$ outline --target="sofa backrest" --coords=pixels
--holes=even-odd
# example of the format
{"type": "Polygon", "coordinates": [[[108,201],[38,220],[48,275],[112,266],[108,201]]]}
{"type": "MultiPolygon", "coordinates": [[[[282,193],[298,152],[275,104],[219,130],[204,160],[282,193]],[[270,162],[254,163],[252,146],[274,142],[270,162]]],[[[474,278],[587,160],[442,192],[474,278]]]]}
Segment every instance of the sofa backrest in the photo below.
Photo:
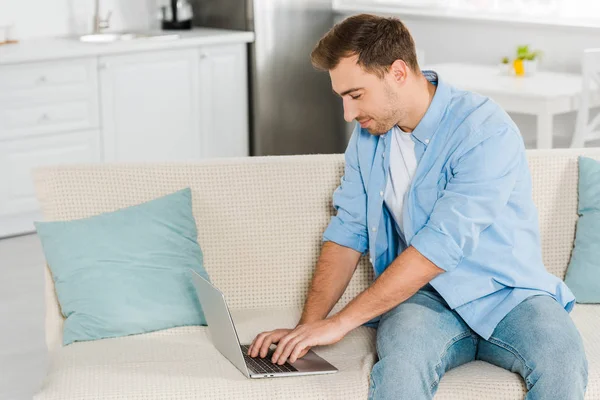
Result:
{"type": "MultiPolygon", "coordinates": [[[[344,157],[338,154],[226,159],[217,159],[193,164],[97,165],[46,167],[36,170],[34,176],[37,194],[46,220],[65,220],[81,218],[144,202],[186,187],[192,187],[194,213],[198,228],[198,240],[203,250],[205,266],[212,280],[225,294],[230,308],[259,308],[302,307],[321,247],[322,234],[334,211],[331,204],[332,193],[339,184],[344,168],[344,157]]],[[[563,279],[573,244],[576,220],[577,186],[577,157],[581,154],[600,159],[600,149],[528,151],[528,155],[534,186],[534,198],[539,210],[544,262],[550,272],[563,279]]],[[[62,319],[51,276],[46,268],[46,339],[50,351],[62,344],[62,319]]],[[[372,269],[364,256],[349,286],[334,311],[338,310],[372,282],[372,269]]]]}

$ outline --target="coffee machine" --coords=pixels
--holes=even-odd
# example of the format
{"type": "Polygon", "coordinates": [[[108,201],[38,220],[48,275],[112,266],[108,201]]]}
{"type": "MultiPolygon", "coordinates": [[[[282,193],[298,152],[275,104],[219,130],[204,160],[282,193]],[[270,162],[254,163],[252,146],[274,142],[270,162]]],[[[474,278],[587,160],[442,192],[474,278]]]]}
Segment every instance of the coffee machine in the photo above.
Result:
{"type": "Polygon", "coordinates": [[[159,17],[161,24],[163,30],[188,30],[192,28],[192,22],[193,14],[192,7],[188,0],[166,0],[168,1],[159,8],[159,17]]]}

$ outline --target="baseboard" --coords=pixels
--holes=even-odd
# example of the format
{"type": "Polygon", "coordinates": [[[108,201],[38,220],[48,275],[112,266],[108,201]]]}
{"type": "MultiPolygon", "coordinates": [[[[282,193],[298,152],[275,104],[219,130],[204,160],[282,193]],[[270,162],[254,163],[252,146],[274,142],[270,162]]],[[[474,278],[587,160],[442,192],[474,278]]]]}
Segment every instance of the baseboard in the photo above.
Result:
{"type": "Polygon", "coordinates": [[[36,212],[31,212],[12,215],[0,215],[0,238],[4,238],[29,234],[35,232],[34,221],[39,221],[43,219],[40,211],[34,211],[36,212]]]}

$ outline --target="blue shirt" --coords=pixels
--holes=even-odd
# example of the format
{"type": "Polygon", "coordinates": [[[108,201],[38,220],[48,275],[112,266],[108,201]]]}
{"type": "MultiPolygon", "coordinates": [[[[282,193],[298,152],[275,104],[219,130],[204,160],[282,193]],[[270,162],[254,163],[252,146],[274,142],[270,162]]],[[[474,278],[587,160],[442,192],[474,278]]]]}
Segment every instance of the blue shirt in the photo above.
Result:
{"type": "MultiPolygon", "coordinates": [[[[562,280],[547,272],[542,261],[537,211],[532,198],[532,184],[523,141],[518,128],[506,113],[489,98],[449,86],[432,71],[424,71],[425,77],[438,86],[428,110],[411,135],[418,163],[414,178],[406,193],[402,227],[404,240],[398,233],[383,198],[388,177],[391,131],[379,136],[372,135],[357,124],[345,153],[345,173],[333,195],[333,204],[337,212],[324,233],[323,240],[335,242],[363,253],[368,252],[377,278],[407,246],[411,246],[444,271],[429,283],[478,335],[487,340],[499,322],[517,305],[528,297],[541,294],[551,296],[569,312],[574,304],[574,296],[562,280]]],[[[368,323],[372,326],[378,322],[376,318],[368,323]]]]}

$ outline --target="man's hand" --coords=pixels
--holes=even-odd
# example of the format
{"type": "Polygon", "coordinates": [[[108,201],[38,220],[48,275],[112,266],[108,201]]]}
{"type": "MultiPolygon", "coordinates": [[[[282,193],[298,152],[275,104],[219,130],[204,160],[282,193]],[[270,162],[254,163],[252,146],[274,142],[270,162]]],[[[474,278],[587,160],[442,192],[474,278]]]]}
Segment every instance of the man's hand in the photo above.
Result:
{"type": "Polygon", "coordinates": [[[343,326],[338,318],[333,317],[327,319],[301,325],[299,325],[294,329],[280,329],[259,334],[252,343],[249,349],[249,355],[253,357],[260,353],[261,357],[265,357],[271,343],[278,343],[278,344],[271,361],[282,366],[287,360],[291,363],[304,356],[313,346],[334,344],[342,339],[350,330],[343,326]]]}
{"type": "Polygon", "coordinates": [[[260,355],[261,358],[265,358],[269,349],[271,344],[279,343],[280,339],[284,337],[293,331],[293,329],[276,329],[278,330],[269,331],[261,333],[254,339],[248,350],[248,355],[254,358],[260,355]]]}
{"type": "MultiPolygon", "coordinates": [[[[297,336],[300,326],[312,326],[312,322],[323,321],[338,301],[348,285],[357,266],[361,255],[359,251],[343,246],[328,240],[323,246],[312,282],[298,326],[294,329],[279,329],[262,333],[257,336],[249,347],[248,355],[252,357],[259,356],[265,359],[271,345],[279,343],[278,349],[280,353],[285,349],[283,345],[289,341],[289,335],[297,336]],[[286,337],[286,342],[279,342],[286,337]]],[[[302,351],[295,355],[294,361],[304,356],[309,351],[311,346],[307,345],[302,351]]]]}

